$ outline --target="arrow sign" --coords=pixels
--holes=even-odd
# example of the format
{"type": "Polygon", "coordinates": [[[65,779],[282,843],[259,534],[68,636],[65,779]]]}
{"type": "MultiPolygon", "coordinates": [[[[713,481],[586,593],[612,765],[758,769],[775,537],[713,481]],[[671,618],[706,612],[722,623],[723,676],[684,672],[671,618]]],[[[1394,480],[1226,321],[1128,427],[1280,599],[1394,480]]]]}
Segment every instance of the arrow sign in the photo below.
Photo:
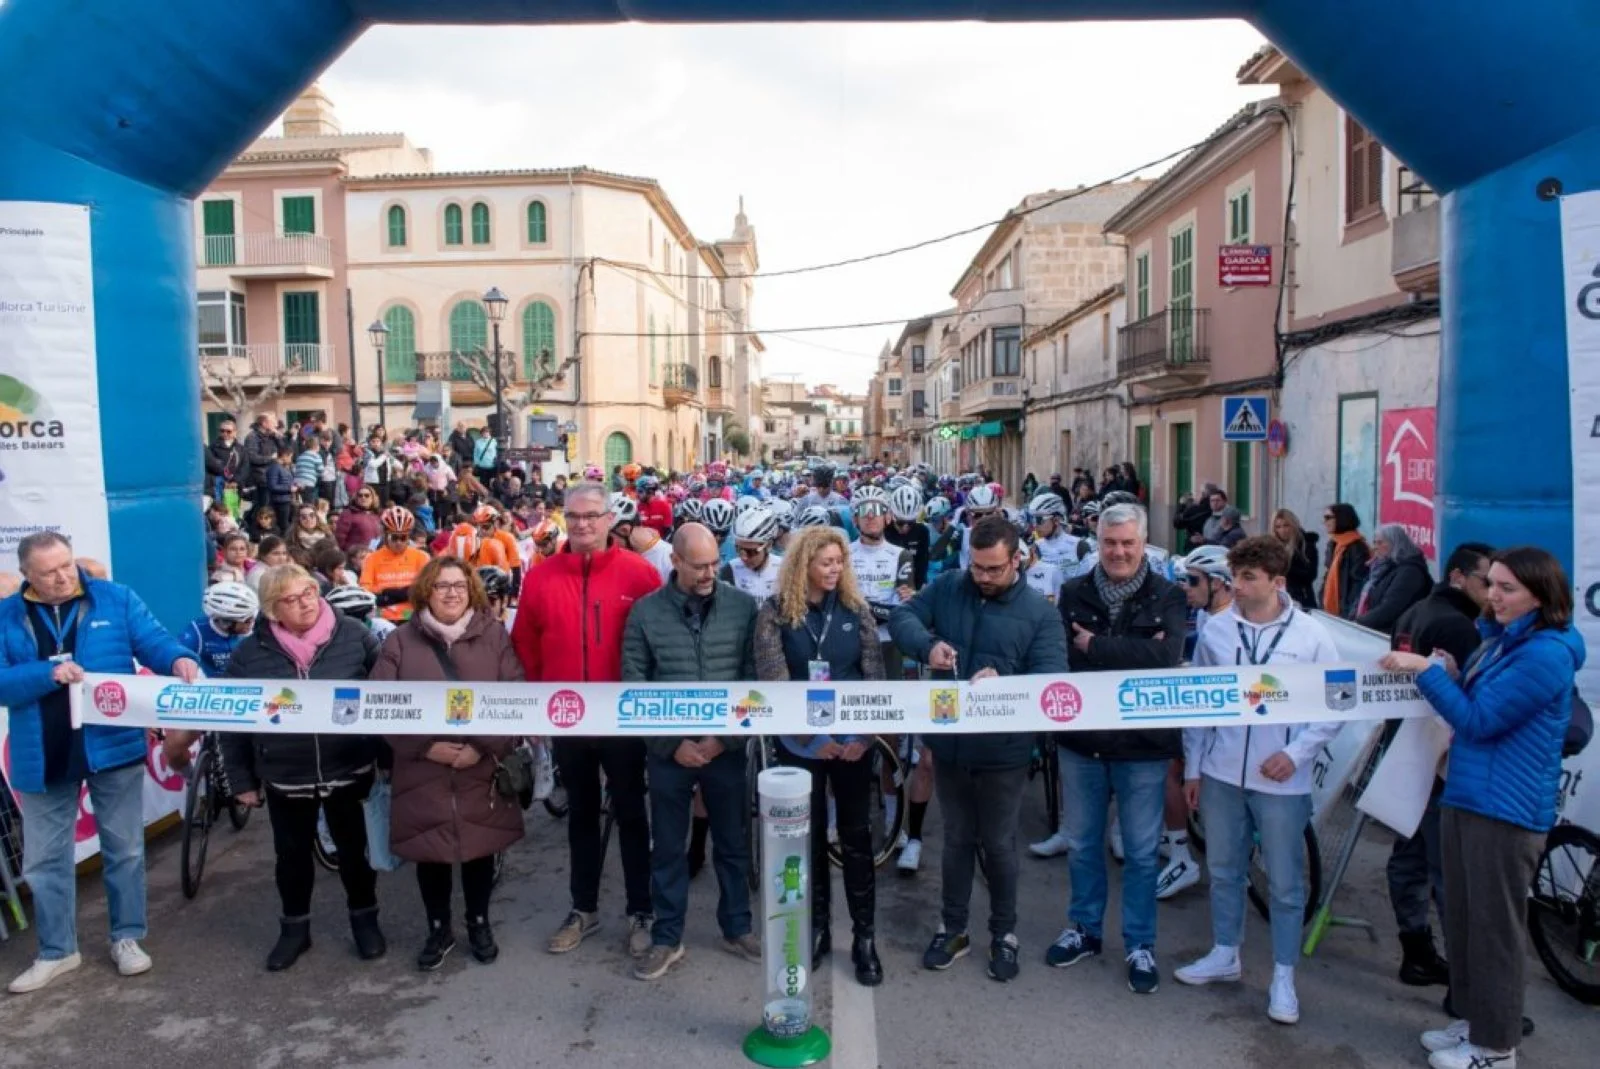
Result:
{"type": "Polygon", "coordinates": [[[1434,497],[1436,456],[1436,411],[1433,407],[1385,411],[1381,421],[1381,440],[1384,444],[1384,463],[1389,475],[1382,482],[1378,507],[1379,523],[1401,523],[1430,560],[1437,559],[1434,497]]]}
{"type": "Polygon", "coordinates": [[[1272,283],[1272,247],[1265,245],[1224,245],[1219,247],[1218,274],[1219,284],[1226,287],[1243,286],[1266,286],[1272,283]]]}

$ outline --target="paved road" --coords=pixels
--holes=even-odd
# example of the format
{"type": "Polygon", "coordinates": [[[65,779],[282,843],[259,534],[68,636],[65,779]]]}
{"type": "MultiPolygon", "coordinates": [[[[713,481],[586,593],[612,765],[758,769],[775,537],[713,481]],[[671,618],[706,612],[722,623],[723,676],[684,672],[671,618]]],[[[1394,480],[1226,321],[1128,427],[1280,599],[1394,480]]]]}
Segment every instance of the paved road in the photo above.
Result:
{"type": "MultiPolygon", "coordinates": [[[[392,954],[375,965],[355,960],[336,881],[319,874],[312,952],[287,974],[267,975],[261,966],[277,925],[268,828],[260,814],[241,835],[221,829],[201,897],[187,903],[177,888],[177,850],[171,834],[151,847],[152,975],[122,981],[99,949],[105,910],[97,878],[81,883],[85,968],[44,993],[0,999],[0,1068],[109,1064],[141,1066],[290,1066],[483,1067],[745,1066],[739,1042],[759,1019],[760,969],[717,950],[711,873],[693,885],[688,960],[664,982],[647,986],[628,977],[614,852],[602,901],[607,927],[571,956],[552,958],[541,944],[567,908],[564,827],[536,808],[494,904],[502,959],[484,968],[459,950],[438,974],[420,975],[411,964],[422,937],[421,909],[409,869],[383,877],[380,892],[392,954]]],[[[1378,922],[1378,943],[1353,930],[1335,931],[1301,971],[1302,1024],[1288,1029],[1265,1019],[1267,928],[1252,913],[1246,949],[1246,984],[1190,990],[1169,979],[1172,966],[1209,946],[1206,899],[1201,888],[1161,907],[1163,989],[1148,999],[1127,992],[1119,955],[1058,972],[1042,966],[1042,952],[1062,924],[1067,881],[1064,861],[1025,860],[1020,932],[1025,961],[1019,981],[1005,986],[986,979],[981,952],[944,974],[925,973],[916,965],[937,916],[937,814],[930,814],[929,863],[915,880],[883,875],[878,909],[887,982],[874,993],[855,986],[842,957],[818,984],[818,1018],[835,1036],[834,1069],[1007,1065],[1021,1067],[1103,1066],[1278,1067],[1295,1063],[1351,1069],[1426,1065],[1415,1034],[1438,1023],[1439,989],[1405,989],[1394,980],[1397,951],[1382,889],[1380,836],[1365,844],[1340,909],[1378,922]]],[[[1523,1064],[1558,1069],[1594,1066],[1600,1015],[1563,996],[1534,962],[1529,1004],[1539,1030],[1523,1049],[1523,1064]]],[[[0,945],[0,976],[20,972],[34,948],[27,936],[0,945]]],[[[1023,830],[1038,830],[1042,806],[1029,794],[1023,830]]],[[[834,945],[848,948],[848,929],[838,926],[834,945]]],[[[981,885],[975,894],[976,917],[985,907],[981,885]]]]}

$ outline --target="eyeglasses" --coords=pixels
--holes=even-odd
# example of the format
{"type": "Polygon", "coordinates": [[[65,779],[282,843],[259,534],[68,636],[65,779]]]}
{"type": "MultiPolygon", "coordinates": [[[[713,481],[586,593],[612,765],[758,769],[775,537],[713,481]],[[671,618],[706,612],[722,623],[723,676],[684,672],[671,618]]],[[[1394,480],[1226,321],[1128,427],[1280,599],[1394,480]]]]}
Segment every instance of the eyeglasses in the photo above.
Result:
{"type": "Polygon", "coordinates": [[[763,545],[753,546],[736,545],[736,553],[742,557],[757,557],[767,552],[767,547],[763,545]]]}
{"type": "Polygon", "coordinates": [[[1200,586],[1202,580],[1200,576],[1189,574],[1184,577],[1184,583],[1191,588],[1200,586]]]}
{"type": "Polygon", "coordinates": [[[1488,572],[1480,573],[1470,573],[1469,577],[1478,581],[1487,587],[1491,582],[1488,572]]]}
{"type": "Polygon", "coordinates": [[[994,566],[988,566],[972,563],[970,569],[974,576],[991,577],[997,577],[1001,576],[1012,567],[1012,563],[1008,563],[994,566]]]}
{"type": "Polygon", "coordinates": [[[456,582],[438,582],[434,584],[434,591],[438,593],[449,594],[464,594],[468,592],[469,588],[469,584],[464,581],[458,581],[456,582]]]}
{"type": "Polygon", "coordinates": [[[566,512],[566,517],[569,527],[573,524],[582,524],[597,523],[611,514],[607,512],[585,513],[566,512]]]}
{"type": "Polygon", "coordinates": [[[283,595],[276,600],[279,605],[293,605],[308,606],[313,605],[320,599],[318,589],[310,588],[297,595],[283,595]]]}
{"type": "Polygon", "coordinates": [[[1322,518],[1324,522],[1333,522],[1335,519],[1334,515],[1330,513],[1325,513],[1322,518]]]}
{"type": "Polygon", "coordinates": [[[406,541],[408,537],[404,532],[388,532],[386,535],[387,540],[392,541],[406,541]]]}

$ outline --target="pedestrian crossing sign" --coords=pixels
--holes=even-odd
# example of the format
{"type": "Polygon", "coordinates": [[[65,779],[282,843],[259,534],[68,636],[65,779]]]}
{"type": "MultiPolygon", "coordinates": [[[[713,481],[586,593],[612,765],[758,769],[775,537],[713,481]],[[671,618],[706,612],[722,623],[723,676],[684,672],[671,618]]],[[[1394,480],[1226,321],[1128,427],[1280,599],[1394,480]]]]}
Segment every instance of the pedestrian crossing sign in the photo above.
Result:
{"type": "Polygon", "coordinates": [[[1266,395],[1241,395],[1223,397],[1223,412],[1222,437],[1225,442],[1246,442],[1265,441],[1268,436],[1268,399],[1266,395]]]}

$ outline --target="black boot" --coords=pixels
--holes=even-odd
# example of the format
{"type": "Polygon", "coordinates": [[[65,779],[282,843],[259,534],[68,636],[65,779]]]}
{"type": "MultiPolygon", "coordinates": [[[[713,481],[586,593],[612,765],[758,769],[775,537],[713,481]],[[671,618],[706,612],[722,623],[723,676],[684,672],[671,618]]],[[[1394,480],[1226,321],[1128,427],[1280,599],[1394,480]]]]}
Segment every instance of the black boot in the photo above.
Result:
{"type": "Polygon", "coordinates": [[[376,906],[365,909],[352,911],[350,915],[350,924],[358,955],[364,961],[376,960],[383,957],[387,950],[386,940],[378,924],[378,910],[376,906]]]}
{"type": "Polygon", "coordinates": [[[878,986],[883,981],[883,969],[875,947],[875,939],[871,933],[856,935],[853,940],[851,955],[857,979],[860,984],[869,987],[878,986]]]}
{"type": "Polygon", "coordinates": [[[1448,963],[1438,955],[1430,929],[1416,931],[1398,933],[1404,955],[1398,974],[1400,982],[1409,986],[1449,985],[1448,963]]]}
{"type": "Polygon", "coordinates": [[[493,963],[497,959],[499,952],[491,927],[486,917],[469,918],[467,922],[467,936],[472,955],[479,962],[485,964],[493,963]]]}
{"type": "Polygon", "coordinates": [[[456,946],[449,920],[445,920],[433,920],[429,922],[429,934],[417,959],[418,968],[423,971],[434,971],[441,967],[446,957],[456,946]]]}
{"type": "Polygon", "coordinates": [[[709,818],[693,817],[691,833],[687,856],[690,879],[695,877],[704,866],[706,858],[706,847],[710,824],[709,818]]]}
{"type": "Polygon", "coordinates": [[[812,927],[812,942],[813,946],[812,967],[814,973],[819,967],[821,961],[831,953],[831,924],[827,918],[813,918],[812,927]]]}
{"type": "Polygon", "coordinates": [[[283,971],[293,966],[300,956],[311,948],[310,925],[309,916],[296,918],[280,918],[280,936],[269,954],[266,966],[269,972],[283,971]]]}

